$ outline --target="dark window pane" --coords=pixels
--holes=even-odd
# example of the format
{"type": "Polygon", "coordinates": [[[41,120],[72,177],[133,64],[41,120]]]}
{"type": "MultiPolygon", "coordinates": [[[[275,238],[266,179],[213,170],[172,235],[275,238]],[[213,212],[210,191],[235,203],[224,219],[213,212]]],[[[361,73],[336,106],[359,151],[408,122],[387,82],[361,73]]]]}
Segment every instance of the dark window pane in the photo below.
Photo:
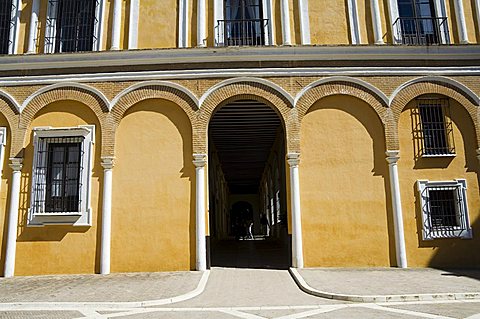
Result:
{"type": "Polygon", "coordinates": [[[91,51],[93,47],[96,3],[96,0],[63,0],[57,2],[57,10],[56,43],[55,52],[66,52],[91,51]]]}
{"type": "Polygon", "coordinates": [[[441,104],[436,104],[435,101],[430,101],[420,101],[418,106],[422,125],[423,141],[423,153],[427,155],[432,155],[449,154],[450,152],[448,144],[447,134],[443,109],[441,104]]]}
{"type": "Polygon", "coordinates": [[[10,32],[11,28],[12,1],[13,0],[0,0],[0,54],[8,54],[10,32]]]}
{"type": "Polygon", "coordinates": [[[429,195],[430,213],[431,223],[432,227],[436,228],[447,227],[454,227],[459,226],[459,221],[457,217],[456,209],[455,190],[449,189],[444,190],[440,189],[436,189],[434,190],[429,190],[429,195]]]}
{"type": "Polygon", "coordinates": [[[81,153],[81,143],[48,143],[47,165],[45,209],[46,212],[75,212],[79,210],[79,182],[81,153]]]}

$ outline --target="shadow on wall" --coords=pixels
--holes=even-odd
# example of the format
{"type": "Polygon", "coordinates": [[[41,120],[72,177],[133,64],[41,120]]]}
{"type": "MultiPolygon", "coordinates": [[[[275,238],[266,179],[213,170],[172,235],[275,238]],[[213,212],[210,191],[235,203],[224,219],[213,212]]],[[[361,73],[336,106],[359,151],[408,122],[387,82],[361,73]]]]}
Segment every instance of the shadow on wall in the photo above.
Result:
{"type": "MultiPolygon", "coordinates": [[[[86,226],[53,225],[40,227],[27,227],[28,213],[31,203],[32,182],[31,177],[34,151],[33,140],[33,132],[30,132],[29,143],[24,150],[24,163],[20,186],[20,194],[19,213],[20,219],[18,227],[18,242],[39,242],[43,241],[54,242],[60,242],[69,233],[85,233],[92,227],[86,226]]],[[[50,113],[50,115],[62,113],[62,116],[66,116],[71,118],[75,118],[74,123],[68,123],[68,120],[60,125],[51,123],[52,127],[59,126],[74,126],[86,124],[91,124],[95,125],[95,135],[94,160],[92,170],[92,183],[103,175],[103,170],[100,163],[101,145],[101,127],[96,117],[91,110],[87,107],[78,103],[70,109],[66,109],[62,106],[62,100],[45,107],[39,111],[32,123],[36,126],[42,126],[43,124],[36,124],[35,120],[50,113]]],[[[101,211],[94,209],[92,213],[92,225],[95,225],[95,213],[101,211]]],[[[92,194],[92,206],[94,203],[93,198],[97,197],[96,194],[92,194]]]]}
{"type": "Polygon", "coordinates": [[[382,176],[385,193],[385,201],[386,225],[388,236],[388,256],[390,265],[396,265],[395,237],[393,223],[393,217],[388,167],[386,160],[386,145],[385,140],[384,127],[378,115],[371,106],[357,98],[349,96],[336,95],[322,99],[322,104],[317,103],[309,109],[308,113],[312,112],[318,109],[337,109],[349,114],[359,121],[367,131],[371,138],[373,143],[372,149],[374,161],[374,165],[371,171],[373,176],[382,176]],[[329,99],[337,99],[341,98],[345,100],[337,100],[333,101],[329,104],[329,99]],[[322,105],[334,105],[334,107],[322,107],[322,105]],[[363,107],[357,107],[360,101],[363,107]]]}
{"type": "MultiPolygon", "coordinates": [[[[427,266],[443,269],[454,268],[471,268],[480,269],[480,225],[479,187],[480,181],[480,166],[475,149],[477,144],[473,122],[465,109],[455,101],[451,100],[451,119],[458,129],[455,132],[458,138],[460,134],[463,141],[463,149],[465,165],[465,172],[476,173],[476,179],[470,179],[467,188],[467,194],[470,222],[473,233],[473,239],[441,239],[425,241],[422,238],[422,215],[419,195],[414,184],[413,186],[416,199],[415,207],[416,212],[418,247],[424,249],[429,249],[433,250],[433,254],[427,266]],[[473,189],[477,190],[473,192],[469,191],[473,189]],[[477,185],[471,182],[475,181],[477,185]]],[[[426,165],[419,167],[415,164],[415,168],[449,168],[440,161],[431,161],[430,165],[426,165]]],[[[469,272],[458,272],[458,274],[467,276],[472,275],[478,279],[479,273],[469,272]]],[[[458,178],[465,178],[465,176],[458,176],[458,178]]],[[[460,149],[456,152],[461,154],[460,149]]]]}

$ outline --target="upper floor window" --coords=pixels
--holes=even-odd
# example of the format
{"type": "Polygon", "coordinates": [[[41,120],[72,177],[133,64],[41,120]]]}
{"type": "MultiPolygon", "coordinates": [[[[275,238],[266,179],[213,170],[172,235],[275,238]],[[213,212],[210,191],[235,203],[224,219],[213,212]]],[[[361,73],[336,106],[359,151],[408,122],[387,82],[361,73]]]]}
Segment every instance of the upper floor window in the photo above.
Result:
{"type": "Polygon", "coordinates": [[[227,46],[240,46],[245,45],[250,46],[265,45],[267,41],[269,29],[269,19],[264,19],[262,0],[223,0],[223,19],[217,21],[217,42],[227,46]]]}
{"type": "Polygon", "coordinates": [[[15,23],[16,8],[14,0],[0,0],[0,54],[4,54],[13,53],[13,38],[15,23]]]}
{"type": "Polygon", "coordinates": [[[98,50],[100,4],[100,0],[48,0],[47,26],[45,40],[45,53],[64,52],[74,52],[98,50]]]}
{"type": "Polygon", "coordinates": [[[436,17],[435,3],[431,0],[398,0],[398,18],[395,22],[394,27],[397,33],[397,37],[401,42],[402,44],[417,45],[444,44],[449,43],[447,17],[436,17]]]}
{"type": "Polygon", "coordinates": [[[414,131],[414,135],[419,138],[421,155],[425,157],[432,156],[436,156],[455,155],[455,148],[453,136],[453,125],[450,119],[450,111],[448,99],[423,97],[418,99],[417,100],[417,117],[416,121],[417,125],[417,129],[414,131]]]}

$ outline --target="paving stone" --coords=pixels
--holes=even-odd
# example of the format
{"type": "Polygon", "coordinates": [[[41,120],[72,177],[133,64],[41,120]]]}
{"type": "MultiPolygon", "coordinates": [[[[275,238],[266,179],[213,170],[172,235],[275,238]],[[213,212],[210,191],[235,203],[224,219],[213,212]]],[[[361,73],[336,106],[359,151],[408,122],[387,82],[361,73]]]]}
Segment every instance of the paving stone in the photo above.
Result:
{"type": "Polygon", "coordinates": [[[354,307],[356,308],[346,308],[325,313],[309,316],[303,318],[314,319],[351,319],[358,318],[379,319],[383,319],[387,318],[392,319],[407,319],[423,318],[420,316],[416,317],[411,315],[386,312],[379,310],[366,308],[354,307]]]}
{"type": "Polygon", "coordinates": [[[0,319],[23,319],[27,318],[32,319],[62,319],[79,318],[84,316],[80,312],[76,311],[0,311],[0,319]]]}
{"type": "Polygon", "coordinates": [[[164,272],[160,273],[133,273],[102,275],[73,275],[51,276],[37,276],[6,278],[0,278],[0,302],[93,302],[110,301],[114,302],[155,300],[174,297],[194,290],[197,286],[202,275],[202,272],[164,272]]]}
{"type": "Polygon", "coordinates": [[[228,319],[239,318],[225,313],[219,312],[202,311],[204,312],[155,312],[139,314],[125,316],[124,319],[183,319],[187,318],[192,319],[228,319]]]}
{"type": "Polygon", "coordinates": [[[408,269],[386,268],[372,268],[356,269],[334,268],[313,268],[311,269],[298,269],[299,273],[311,287],[321,291],[340,294],[369,295],[419,294],[442,293],[480,292],[480,271],[471,270],[463,271],[449,271],[436,269],[414,268],[408,269]]]}
{"type": "Polygon", "coordinates": [[[455,318],[464,318],[478,314],[480,315],[480,301],[474,303],[470,302],[460,303],[432,304],[410,305],[406,305],[390,306],[388,307],[399,309],[411,310],[416,311],[438,315],[447,316],[455,318]]]}

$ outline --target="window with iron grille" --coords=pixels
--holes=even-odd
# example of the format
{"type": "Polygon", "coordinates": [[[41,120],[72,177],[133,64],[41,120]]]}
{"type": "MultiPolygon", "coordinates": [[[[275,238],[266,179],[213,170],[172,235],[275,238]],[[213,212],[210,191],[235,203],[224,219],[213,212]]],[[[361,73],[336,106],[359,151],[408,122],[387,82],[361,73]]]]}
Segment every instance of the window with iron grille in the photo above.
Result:
{"type": "Polygon", "coordinates": [[[419,155],[424,157],[435,156],[448,156],[455,155],[455,147],[453,135],[453,125],[450,119],[450,111],[448,99],[430,98],[419,98],[417,101],[417,108],[412,111],[414,116],[414,136],[416,139],[419,155]]]}
{"type": "Polygon", "coordinates": [[[48,0],[47,29],[45,39],[45,52],[49,53],[60,52],[74,52],[98,50],[99,24],[101,0],[48,0]]]}
{"type": "Polygon", "coordinates": [[[424,240],[447,238],[472,238],[471,229],[469,223],[466,194],[466,182],[463,178],[454,181],[436,182],[423,180],[417,182],[417,187],[419,191],[422,215],[423,229],[422,231],[424,240]]]}
{"type": "Polygon", "coordinates": [[[5,54],[12,53],[12,49],[13,39],[12,40],[14,25],[14,18],[16,9],[15,4],[13,0],[0,0],[0,54],[5,54]]]}
{"type": "Polygon", "coordinates": [[[34,128],[34,159],[32,175],[32,186],[31,207],[29,213],[29,225],[60,224],[90,225],[89,193],[92,156],[94,126],[81,126],[73,128],[34,128]]]}
{"type": "Polygon", "coordinates": [[[401,43],[411,45],[449,44],[448,25],[446,17],[436,17],[435,6],[433,0],[398,0],[398,11],[399,17],[394,23],[394,29],[397,33],[397,38],[401,40],[401,43]]]}

